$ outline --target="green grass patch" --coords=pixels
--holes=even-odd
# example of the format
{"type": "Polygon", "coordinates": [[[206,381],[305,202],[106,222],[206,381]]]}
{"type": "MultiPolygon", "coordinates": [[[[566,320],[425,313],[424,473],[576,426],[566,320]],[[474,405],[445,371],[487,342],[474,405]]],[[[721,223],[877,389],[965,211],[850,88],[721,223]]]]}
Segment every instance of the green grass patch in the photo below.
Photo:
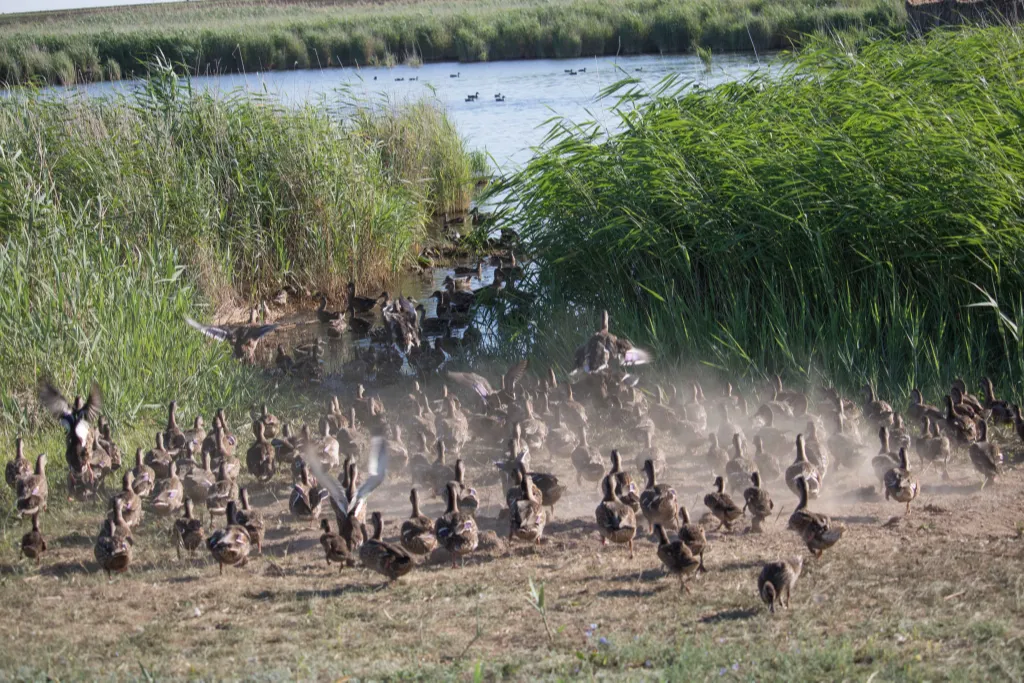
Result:
{"type": "Polygon", "coordinates": [[[595,125],[556,125],[543,150],[519,174],[494,188],[508,193],[506,221],[522,226],[541,264],[541,281],[553,299],[612,309],[618,328],[667,357],[703,364],[736,377],[756,378],[778,370],[797,382],[834,382],[849,389],[870,380],[892,398],[903,397],[912,385],[937,390],[954,376],[990,374],[1003,391],[1018,396],[1024,369],[1019,323],[1024,322],[1024,278],[1022,92],[1017,84],[1024,64],[1021,35],[1012,28],[935,32],[925,41],[821,42],[785,59],[773,72],[703,92],[669,80],[651,93],[637,93],[629,80],[614,87],[621,131],[611,134],[595,125]]]}

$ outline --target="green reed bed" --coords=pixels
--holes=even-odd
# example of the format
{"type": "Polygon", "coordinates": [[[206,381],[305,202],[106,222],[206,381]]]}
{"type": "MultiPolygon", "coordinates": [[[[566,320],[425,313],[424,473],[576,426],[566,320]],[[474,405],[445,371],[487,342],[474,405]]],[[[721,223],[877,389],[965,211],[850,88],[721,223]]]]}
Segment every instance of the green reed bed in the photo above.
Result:
{"type": "Polygon", "coordinates": [[[37,377],[52,373],[59,385],[84,391],[92,377],[101,381],[110,415],[118,421],[163,413],[157,405],[177,396],[189,415],[223,404],[236,409],[252,404],[271,384],[231,359],[229,349],[205,339],[184,324],[185,315],[208,321],[219,307],[249,306],[287,283],[336,294],[350,278],[362,286],[378,285],[413,259],[434,211],[464,208],[470,186],[471,159],[442,111],[428,102],[370,112],[345,108],[346,116],[328,114],[323,106],[288,110],[270,98],[239,93],[218,97],[194,92],[165,70],[134,95],[102,100],[28,93],[0,100],[0,321],[5,341],[0,347],[0,430],[31,427],[38,415],[32,398],[37,377]]]}
{"type": "Polygon", "coordinates": [[[0,18],[0,82],[17,83],[39,80],[53,84],[117,79],[145,71],[144,64],[159,52],[197,73],[248,72],[276,69],[406,63],[415,65],[427,61],[481,61],[532,58],[567,58],[596,55],[682,53],[701,46],[716,51],[786,49],[802,35],[868,27],[903,28],[907,16],[898,0],[717,0],[627,0],[611,3],[594,0],[517,0],[509,4],[485,0],[433,0],[374,4],[297,2],[248,3],[235,0],[205,0],[198,2],[17,15],[0,18]]]}
{"type": "Polygon", "coordinates": [[[933,390],[959,373],[972,378],[988,372],[1004,391],[1017,395],[1024,375],[1024,356],[1018,323],[1024,323],[1024,205],[1022,132],[1024,52],[1018,31],[1002,28],[935,33],[926,41],[885,40],[860,46],[821,42],[785,60],[782,68],[706,92],[667,82],[659,91],[642,95],[618,85],[620,133],[607,134],[595,126],[556,126],[543,151],[496,192],[508,191],[506,220],[521,224],[541,265],[540,278],[553,299],[611,308],[618,329],[666,356],[752,378],[778,370],[795,382],[834,382],[849,389],[870,380],[888,395],[904,396],[912,384],[933,390]]]}

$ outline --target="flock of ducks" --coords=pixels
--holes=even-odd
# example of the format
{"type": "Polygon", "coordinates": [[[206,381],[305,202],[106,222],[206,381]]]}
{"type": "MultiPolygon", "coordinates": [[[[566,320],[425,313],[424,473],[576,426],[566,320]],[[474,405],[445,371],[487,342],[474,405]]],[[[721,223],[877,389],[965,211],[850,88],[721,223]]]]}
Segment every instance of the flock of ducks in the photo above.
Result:
{"type": "MultiPolygon", "coordinates": [[[[635,374],[635,367],[652,361],[650,354],[611,332],[606,312],[598,329],[575,351],[573,371],[559,381],[552,369],[534,375],[523,359],[494,381],[474,372],[444,372],[440,395],[428,395],[418,380],[409,379],[409,393],[388,402],[359,385],[346,407],[334,396],[314,427],[293,428],[263,406],[252,418],[246,447],[222,410],[213,416],[209,432],[198,415],[187,429],[179,425],[176,402],[170,401],[166,426],[155,434],[153,449],[137,449],[133,466],[121,472],[124,458],[104,418],[99,386],[70,403],[48,381],[40,384],[39,401],[64,429],[67,495],[79,501],[107,501],[93,552],[99,567],[109,574],[124,572],[133,564],[135,530],[151,516],[169,527],[178,558],[206,549],[220,568],[244,566],[253,553],[261,554],[269,512],[252,507],[249,492],[289,486],[288,509],[297,529],[318,527],[326,564],[344,568],[360,565],[383,576],[387,585],[417,568],[419,559],[443,549],[457,568],[484,543],[482,489],[499,486],[504,493],[496,524],[507,531],[507,544],[542,545],[556,506],[574,484],[577,491],[599,491],[593,519],[603,545],[624,546],[633,559],[637,542],[650,537],[661,565],[690,593],[689,580],[704,571],[709,532],[732,533],[750,517],[749,533],[759,533],[775,512],[782,483],[796,498],[787,526],[817,559],[842,540],[845,526],[810,507],[848,474],[872,472],[885,499],[901,504],[906,515],[921,492],[916,466],[940,468],[945,477],[950,460],[964,455],[981,477],[982,490],[1002,474],[1003,458],[993,432],[1024,438],[1020,408],[996,397],[991,381],[984,377],[977,397],[958,379],[939,407],[927,404],[916,388],[905,411],[899,412],[867,386],[858,402],[827,389],[814,396],[786,388],[777,376],[758,396],[755,410],[728,384],[717,398],[707,398],[700,383],[660,386],[635,374]],[[385,481],[408,485],[411,515],[401,523],[396,542],[385,540],[382,513],[370,511],[371,497],[385,481]],[[683,470],[711,485],[703,501],[709,513],[694,521],[668,479],[683,470]],[[421,511],[421,495],[444,500],[445,511],[433,520],[421,511]],[[590,442],[591,434],[623,445],[606,453],[590,442]],[[572,467],[574,483],[540,467],[541,458],[554,469],[572,467]],[[120,487],[110,491],[106,482],[120,473],[120,487]],[[636,455],[632,463],[623,460],[623,448],[636,455]],[[868,443],[876,434],[877,453],[868,443]]],[[[24,555],[38,563],[48,548],[39,524],[49,496],[45,453],[30,463],[18,438],[15,458],[6,464],[6,482],[15,491],[16,511],[33,523],[21,542],[24,555]]],[[[423,345],[422,312],[405,298],[359,298],[351,287],[346,312],[331,312],[322,298],[317,319],[328,326],[383,305],[388,338],[397,353],[409,354],[423,345]]],[[[805,560],[798,558],[766,564],[758,579],[758,593],[771,610],[786,607],[805,560]]],[[[266,328],[212,328],[188,321],[212,337],[227,339],[247,358],[266,328]]],[[[453,282],[448,295],[462,291],[453,282]]]]}

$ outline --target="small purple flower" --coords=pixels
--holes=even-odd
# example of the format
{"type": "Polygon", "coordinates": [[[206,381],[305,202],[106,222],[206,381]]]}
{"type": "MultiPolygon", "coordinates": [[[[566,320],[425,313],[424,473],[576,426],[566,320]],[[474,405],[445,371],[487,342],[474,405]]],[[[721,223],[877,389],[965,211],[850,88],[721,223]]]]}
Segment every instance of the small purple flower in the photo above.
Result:
{"type": "Polygon", "coordinates": [[[733,663],[732,668],[733,671],[738,671],[740,667],[739,668],[739,663],[733,663]]]}
{"type": "Polygon", "coordinates": [[[600,637],[599,640],[599,644],[603,646],[608,646],[609,642],[607,638],[605,637],[600,637]]]}

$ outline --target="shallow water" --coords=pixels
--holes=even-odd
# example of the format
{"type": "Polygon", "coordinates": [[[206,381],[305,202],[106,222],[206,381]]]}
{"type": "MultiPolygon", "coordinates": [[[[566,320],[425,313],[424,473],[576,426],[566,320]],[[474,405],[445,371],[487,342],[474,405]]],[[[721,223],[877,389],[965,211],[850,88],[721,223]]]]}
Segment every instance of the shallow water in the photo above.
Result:
{"type": "MultiPolygon", "coordinates": [[[[706,70],[698,58],[693,55],[617,57],[564,60],[525,60],[467,64],[439,63],[415,67],[406,66],[287,71],[192,78],[193,86],[226,92],[240,87],[277,95],[286,103],[305,103],[326,97],[329,104],[340,96],[372,101],[384,98],[397,102],[435,95],[448,112],[472,149],[484,149],[492,156],[498,168],[505,171],[530,159],[530,148],[541,143],[549,127],[544,124],[553,117],[562,116],[576,122],[594,120],[614,126],[606,104],[596,99],[601,90],[625,77],[634,77],[651,87],[667,75],[676,74],[684,82],[693,82],[704,88],[739,79],[771,62],[771,57],[742,53],[715,55],[711,71],[706,70]],[[465,102],[467,95],[479,93],[478,101],[465,102]],[[495,94],[504,95],[505,102],[495,102],[495,94]],[[567,70],[578,71],[577,76],[568,75],[567,70]]],[[[76,86],[72,89],[96,95],[133,88],[133,81],[76,86]]]]}

